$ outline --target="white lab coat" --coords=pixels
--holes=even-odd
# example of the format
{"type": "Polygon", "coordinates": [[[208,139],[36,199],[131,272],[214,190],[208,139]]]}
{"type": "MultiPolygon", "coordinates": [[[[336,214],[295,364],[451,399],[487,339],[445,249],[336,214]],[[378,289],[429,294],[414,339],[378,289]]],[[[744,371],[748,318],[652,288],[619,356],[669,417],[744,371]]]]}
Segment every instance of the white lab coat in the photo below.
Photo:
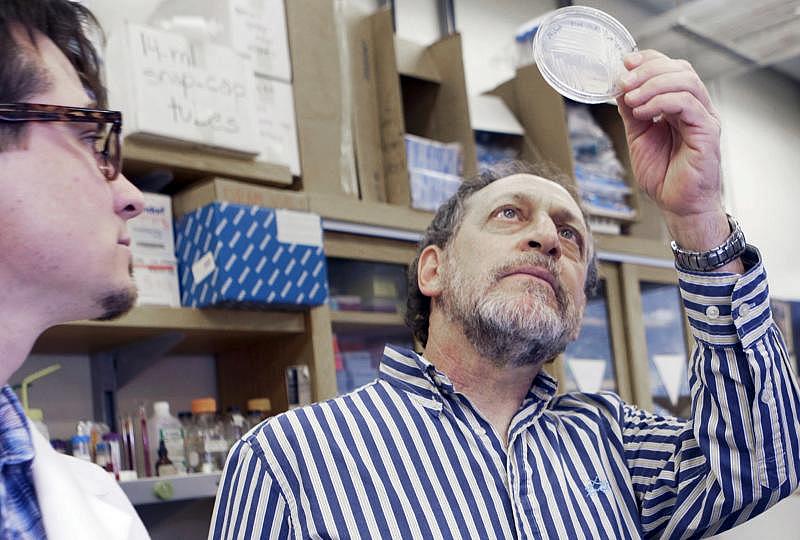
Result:
{"type": "Polygon", "coordinates": [[[57,453],[37,430],[29,423],[35,455],[32,467],[34,482],[48,540],[73,540],[79,538],[83,540],[149,540],[149,535],[130,502],[115,480],[97,465],[57,453]]]}

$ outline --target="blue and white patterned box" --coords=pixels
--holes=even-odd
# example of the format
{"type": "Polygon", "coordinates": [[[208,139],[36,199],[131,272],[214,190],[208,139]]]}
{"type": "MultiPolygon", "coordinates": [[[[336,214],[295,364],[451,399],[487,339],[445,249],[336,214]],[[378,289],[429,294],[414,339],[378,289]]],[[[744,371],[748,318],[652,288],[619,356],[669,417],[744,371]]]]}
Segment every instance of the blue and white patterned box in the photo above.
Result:
{"type": "Polygon", "coordinates": [[[463,157],[462,145],[457,142],[445,143],[405,133],[404,138],[408,165],[409,169],[419,169],[457,176],[462,175],[463,157]]]}
{"type": "Polygon", "coordinates": [[[176,253],[178,258],[181,287],[181,304],[186,307],[231,306],[252,308],[257,307],[297,307],[324,304],[328,295],[326,260],[322,245],[322,234],[319,216],[309,213],[219,202],[215,202],[186,214],[176,222],[176,253]]]}

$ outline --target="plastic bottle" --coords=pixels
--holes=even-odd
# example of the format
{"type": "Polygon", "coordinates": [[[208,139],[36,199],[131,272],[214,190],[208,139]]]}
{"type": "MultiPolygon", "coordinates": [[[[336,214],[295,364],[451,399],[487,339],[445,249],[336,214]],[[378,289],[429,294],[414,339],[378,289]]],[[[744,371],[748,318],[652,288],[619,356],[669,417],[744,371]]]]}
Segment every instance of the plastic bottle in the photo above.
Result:
{"type": "Polygon", "coordinates": [[[33,425],[46,440],[50,440],[49,430],[43,420],[43,413],[42,409],[33,408],[28,410],[28,417],[33,425]]]}
{"type": "Polygon", "coordinates": [[[271,413],[271,402],[269,398],[254,398],[247,401],[247,414],[246,418],[248,431],[270,417],[271,413]]]}
{"type": "Polygon", "coordinates": [[[238,407],[228,407],[223,425],[224,429],[224,434],[229,450],[242,436],[247,430],[245,426],[245,419],[238,407]]]}
{"type": "Polygon", "coordinates": [[[89,447],[90,441],[90,437],[87,435],[77,435],[72,437],[72,455],[76,458],[91,462],[92,460],[89,447]]]}
{"type": "Polygon", "coordinates": [[[153,404],[154,415],[148,419],[148,437],[151,449],[151,463],[156,463],[159,456],[160,441],[163,440],[168,454],[179,475],[186,472],[184,440],[184,431],[180,421],[170,414],[169,402],[159,401],[153,404]]]}
{"type": "Polygon", "coordinates": [[[195,421],[189,432],[187,439],[187,463],[190,471],[206,473],[218,471],[222,469],[228,451],[227,442],[224,437],[221,427],[216,418],[216,401],[213,397],[192,400],[192,411],[195,421]]]}

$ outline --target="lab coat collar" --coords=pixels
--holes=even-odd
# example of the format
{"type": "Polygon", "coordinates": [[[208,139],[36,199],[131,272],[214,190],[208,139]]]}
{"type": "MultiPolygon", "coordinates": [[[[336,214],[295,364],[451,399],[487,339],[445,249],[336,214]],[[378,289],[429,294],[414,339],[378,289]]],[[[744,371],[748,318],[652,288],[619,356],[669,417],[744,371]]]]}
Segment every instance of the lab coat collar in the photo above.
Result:
{"type": "Polygon", "coordinates": [[[90,540],[121,540],[129,538],[133,520],[131,516],[109,502],[111,495],[105,472],[96,465],[57,453],[36,429],[32,427],[31,431],[35,455],[32,468],[37,496],[47,535],[50,540],[72,540],[79,538],[90,540]]]}

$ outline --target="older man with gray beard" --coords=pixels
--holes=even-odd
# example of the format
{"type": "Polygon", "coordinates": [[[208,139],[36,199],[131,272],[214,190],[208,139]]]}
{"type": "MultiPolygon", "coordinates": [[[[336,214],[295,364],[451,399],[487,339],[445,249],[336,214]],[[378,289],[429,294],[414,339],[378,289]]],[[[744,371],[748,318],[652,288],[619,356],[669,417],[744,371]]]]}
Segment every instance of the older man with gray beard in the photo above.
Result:
{"type": "Polygon", "coordinates": [[[671,234],[682,295],[697,344],[691,362],[692,418],[685,420],[657,416],[630,406],[612,393],[556,395],[557,383],[541,369],[577,336],[587,297],[597,281],[596,257],[586,218],[560,173],[515,162],[493,168],[468,181],[435,215],[411,267],[407,320],[425,353],[386,347],[378,381],[341,397],[286,413],[266,422],[238,442],[229,455],[212,520],[210,538],[691,538],[721,532],[765,510],[798,486],[800,401],[782,340],[770,314],[765,272],[756,249],[746,245],[739,225],[722,210],[718,118],[705,88],[689,65],[651,50],[626,57],[625,94],[618,99],[638,184],[658,204],[671,234]]]}

